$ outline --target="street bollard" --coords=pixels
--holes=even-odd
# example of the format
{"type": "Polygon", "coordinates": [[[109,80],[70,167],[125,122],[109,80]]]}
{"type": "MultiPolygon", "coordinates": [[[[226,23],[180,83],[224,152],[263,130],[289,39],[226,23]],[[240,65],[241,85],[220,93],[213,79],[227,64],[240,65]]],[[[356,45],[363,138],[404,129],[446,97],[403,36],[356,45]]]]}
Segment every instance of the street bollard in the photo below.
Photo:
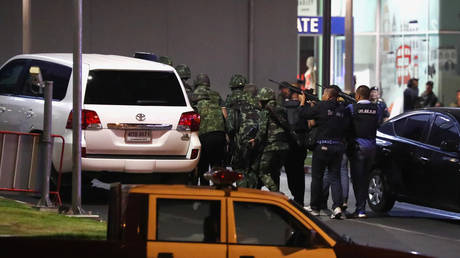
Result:
{"type": "Polygon", "coordinates": [[[49,197],[50,179],[50,175],[52,163],[52,146],[53,140],[51,136],[52,128],[52,105],[53,81],[44,81],[44,111],[43,132],[40,138],[42,166],[42,180],[41,198],[37,206],[42,207],[54,207],[49,197]]]}

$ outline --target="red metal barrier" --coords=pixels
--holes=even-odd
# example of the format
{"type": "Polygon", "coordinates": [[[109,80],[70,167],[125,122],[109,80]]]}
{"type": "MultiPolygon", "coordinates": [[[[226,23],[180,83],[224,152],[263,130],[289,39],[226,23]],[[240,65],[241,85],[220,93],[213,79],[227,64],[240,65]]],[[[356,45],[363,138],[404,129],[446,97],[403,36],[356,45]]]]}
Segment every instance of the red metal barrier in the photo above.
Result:
{"type": "MultiPolygon", "coordinates": [[[[14,163],[15,163],[12,186],[10,187],[0,187],[0,191],[24,192],[31,193],[41,193],[36,189],[32,189],[31,185],[31,180],[33,173],[37,172],[33,169],[34,163],[34,156],[36,140],[41,134],[37,133],[28,133],[5,131],[0,131],[0,135],[2,136],[1,143],[0,167],[3,167],[3,151],[6,139],[5,135],[14,135],[18,136],[16,147],[17,148],[14,163]],[[27,176],[28,180],[28,187],[17,188],[15,180],[17,176],[17,172],[18,162],[20,155],[18,158],[19,153],[21,140],[21,136],[32,136],[33,138],[31,158],[29,172],[27,176]]],[[[59,166],[57,182],[55,191],[50,191],[50,195],[55,196],[54,202],[61,206],[62,204],[60,193],[62,171],[64,150],[65,146],[65,139],[60,135],[52,135],[53,139],[57,138],[61,139],[62,143],[59,166]]],[[[0,171],[1,176],[2,171],[0,171]]]]}

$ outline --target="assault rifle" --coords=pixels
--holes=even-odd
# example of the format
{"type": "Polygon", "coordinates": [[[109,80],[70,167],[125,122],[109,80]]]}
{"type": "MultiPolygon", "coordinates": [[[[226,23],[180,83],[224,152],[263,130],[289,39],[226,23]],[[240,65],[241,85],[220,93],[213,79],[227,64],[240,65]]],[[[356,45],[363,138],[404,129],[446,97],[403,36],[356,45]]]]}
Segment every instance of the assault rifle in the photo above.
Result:
{"type": "MultiPolygon", "coordinates": [[[[357,101],[351,96],[343,92],[338,86],[334,86],[338,92],[338,96],[343,98],[344,99],[346,103],[356,103],[357,101]]],[[[328,87],[323,86],[319,84],[316,84],[324,90],[328,87]]]]}
{"type": "MultiPolygon", "coordinates": [[[[283,81],[284,82],[278,82],[274,80],[270,79],[268,80],[271,82],[277,84],[282,87],[283,87],[287,88],[293,92],[300,94],[303,92],[309,101],[319,101],[319,99],[316,95],[312,94],[310,90],[302,90],[299,88],[293,86],[287,82],[283,81]]],[[[335,88],[338,90],[338,96],[343,98],[346,102],[351,103],[356,103],[356,100],[351,96],[345,93],[338,87],[335,88]]],[[[324,86],[319,84],[315,84],[325,90],[327,87],[324,86]]]]}
{"type": "Polygon", "coordinates": [[[279,85],[279,86],[287,88],[293,92],[300,94],[304,93],[308,101],[319,101],[319,99],[316,95],[312,94],[312,92],[308,90],[303,90],[299,88],[293,86],[289,83],[285,81],[281,82],[276,81],[271,79],[267,79],[271,82],[279,85]]]}

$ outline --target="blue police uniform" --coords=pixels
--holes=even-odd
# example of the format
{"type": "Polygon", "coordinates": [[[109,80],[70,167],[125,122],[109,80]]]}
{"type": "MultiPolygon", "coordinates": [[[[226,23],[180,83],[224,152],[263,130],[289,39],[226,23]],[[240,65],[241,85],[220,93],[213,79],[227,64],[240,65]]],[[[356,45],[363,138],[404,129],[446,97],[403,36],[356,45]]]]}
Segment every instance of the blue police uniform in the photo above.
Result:
{"type": "Polygon", "coordinates": [[[312,210],[317,211],[321,209],[323,198],[323,179],[326,168],[328,169],[329,177],[331,188],[333,204],[332,208],[341,207],[343,203],[342,196],[342,192],[340,182],[340,170],[342,158],[345,148],[344,142],[346,130],[349,128],[349,114],[346,109],[344,104],[335,100],[321,101],[313,107],[304,106],[299,112],[299,116],[305,119],[314,119],[318,128],[316,139],[317,144],[313,152],[312,163],[311,201],[310,206],[312,210]]]}
{"type": "Polygon", "coordinates": [[[348,105],[347,108],[351,114],[352,130],[352,140],[356,145],[350,156],[350,172],[354,191],[356,199],[356,215],[365,216],[365,206],[367,197],[368,183],[368,178],[375,158],[376,148],[376,133],[383,115],[383,110],[377,103],[372,103],[368,100],[362,100],[357,103],[348,105]]]}
{"type": "Polygon", "coordinates": [[[288,187],[296,202],[300,205],[304,207],[305,183],[304,162],[307,155],[306,138],[306,134],[308,130],[308,120],[299,117],[299,106],[300,102],[295,100],[288,100],[283,102],[283,107],[286,109],[288,121],[296,141],[296,143],[290,144],[290,148],[287,157],[287,159],[284,165],[287,177],[288,187]]]}

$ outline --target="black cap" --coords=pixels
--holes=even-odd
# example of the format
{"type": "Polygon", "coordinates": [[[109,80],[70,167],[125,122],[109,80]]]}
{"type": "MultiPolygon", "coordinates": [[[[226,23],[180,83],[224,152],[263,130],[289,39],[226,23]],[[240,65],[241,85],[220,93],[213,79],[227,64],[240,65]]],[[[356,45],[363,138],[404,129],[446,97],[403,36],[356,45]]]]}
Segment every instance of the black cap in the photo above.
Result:
{"type": "Polygon", "coordinates": [[[330,85],[329,88],[333,88],[334,89],[339,93],[342,91],[338,85],[330,85]]]}

